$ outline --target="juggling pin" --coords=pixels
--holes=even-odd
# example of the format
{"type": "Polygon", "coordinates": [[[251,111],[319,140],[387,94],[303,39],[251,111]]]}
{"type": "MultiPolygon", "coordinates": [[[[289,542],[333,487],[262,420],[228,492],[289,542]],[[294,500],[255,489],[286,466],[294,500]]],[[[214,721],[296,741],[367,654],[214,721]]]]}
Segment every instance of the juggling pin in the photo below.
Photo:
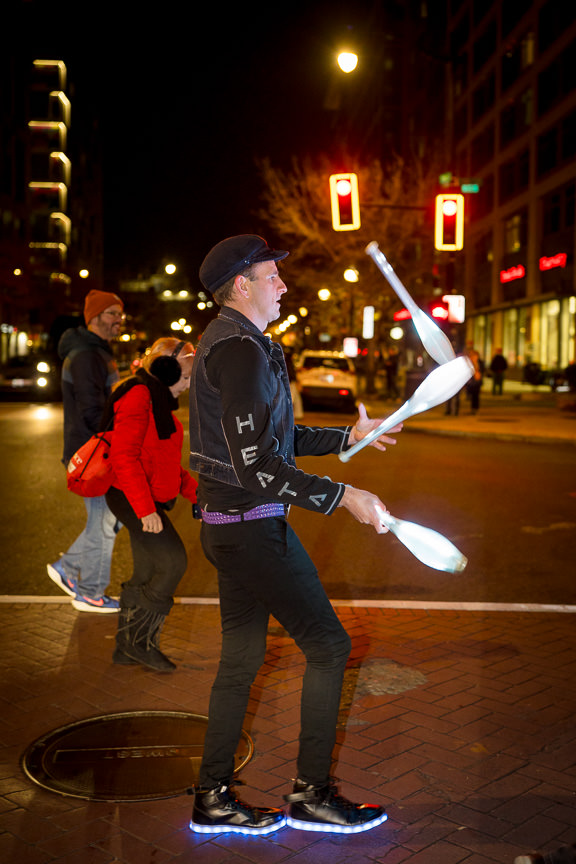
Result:
{"type": "Polygon", "coordinates": [[[465,569],[468,559],[459,551],[455,545],[439,532],[421,525],[395,517],[376,506],[377,514],[381,521],[416,558],[429,567],[446,572],[461,572],[465,569]]]}
{"type": "Polygon", "coordinates": [[[423,346],[431,357],[440,365],[454,359],[455,354],[449,339],[433,320],[417,305],[394,271],[384,254],[380,250],[376,241],[372,241],[365,249],[366,253],[372,258],[399,298],[410,313],[415,327],[420,337],[423,346]]]}
{"type": "Polygon", "coordinates": [[[424,380],[409,399],[396,411],[391,415],[383,420],[381,424],[348,450],[339,454],[339,458],[342,462],[346,462],[360,450],[407,418],[444,402],[460,391],[474,373],[474,368],[470,360],[464,356],[460,356],[434,369],[424,380]]]}

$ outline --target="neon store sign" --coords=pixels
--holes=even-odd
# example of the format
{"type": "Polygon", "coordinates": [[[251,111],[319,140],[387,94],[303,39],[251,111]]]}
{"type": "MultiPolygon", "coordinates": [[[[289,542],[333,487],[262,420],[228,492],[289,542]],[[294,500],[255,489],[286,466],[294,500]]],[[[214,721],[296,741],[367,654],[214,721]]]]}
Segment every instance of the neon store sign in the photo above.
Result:
{"type": "Polygon", "coordinates": [[[541,257],[539,260],[539,269],[542,271],[558,268],[565,268],[567,261],[567,253],[560,253],[551,257],[541,257]]]}
{"type": "MultiPolygon", "coordinates": [[[[539,269],[543,272],[558,268],[565,268],[567,263],[567,253],[559,253],[551,257],[544,256],[539,259],[539,269]]],[[[504,270],[500,271],[500,280],[502,284],[523,278],[526,276],[526,268],[522,265],[517,265],[504,270]]]]}

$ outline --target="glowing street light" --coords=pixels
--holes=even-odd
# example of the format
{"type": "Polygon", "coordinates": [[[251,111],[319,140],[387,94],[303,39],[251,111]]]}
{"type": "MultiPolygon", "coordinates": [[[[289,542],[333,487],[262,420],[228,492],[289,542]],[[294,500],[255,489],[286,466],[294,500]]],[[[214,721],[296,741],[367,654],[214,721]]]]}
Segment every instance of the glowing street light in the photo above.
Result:
{"type": "Polygon", "coordinates": [[[323,288],[318,291],[318,296],[321,301],[326,301],[330,299],[331,293],[328,288],[323,288]]]}
{"type": "Polygon", "coordinates": [[[167,263],[164,268],[167,275],[173,275],[176,271],[176,265],[172,263],[167,263]]]}
{"type": "Polygon", "coordinates": [[[358,63],[358,57],[355,53],[351,52],[344,51],[339,54],[337,60],[339,66],[341,70],[347,74],[353,71],[356,67],[358,63]]]}

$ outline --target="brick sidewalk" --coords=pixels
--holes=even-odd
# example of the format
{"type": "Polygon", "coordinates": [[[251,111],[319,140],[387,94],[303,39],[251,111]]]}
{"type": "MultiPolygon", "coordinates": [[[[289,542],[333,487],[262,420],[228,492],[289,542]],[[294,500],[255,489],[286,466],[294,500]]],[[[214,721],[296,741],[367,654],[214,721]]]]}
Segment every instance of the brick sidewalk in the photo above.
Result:
{"type": "MultiPolygon", "coordinates": [[[[78,864],[196,862],[203,864],[281,864],[335,864],[376,862],[422,864],[511,864],[519,851],[532,848],[551,849],[576,839],[576,650],[573,614],[402,610],[337,607],[354,645],[345,683],[336,773],[343,793],[352,798],[386,804],[390,820],[372,832],[341,838],[285,829],[265,839],[193,835],[187,827],[193,801],[187,796],[142,803],[116,804],[89,802],[48,792],[30,782],[19,766],[25,748],[45,732],[72,722],[105,713],[147,709],[206,713],[209,689],[216,670],[219,642],[218,608],[211,606],[176,604],[166,626],[162,647],[180,665],[173,675],[160,675],[133,667],[115,667],[110,663],[116,618],[76,613],[66,602],[46,604],[0,605],[1,688],[0,860],[9,864],[78,864]]],[[[257,750],[241,776],[247,786],[242,795],[258,804],[276,805],[290,788],[297,744],[299,690],[303,664],[297,650],[272,621],[267,662],[255,687],[247,726],[257,750]]]]}

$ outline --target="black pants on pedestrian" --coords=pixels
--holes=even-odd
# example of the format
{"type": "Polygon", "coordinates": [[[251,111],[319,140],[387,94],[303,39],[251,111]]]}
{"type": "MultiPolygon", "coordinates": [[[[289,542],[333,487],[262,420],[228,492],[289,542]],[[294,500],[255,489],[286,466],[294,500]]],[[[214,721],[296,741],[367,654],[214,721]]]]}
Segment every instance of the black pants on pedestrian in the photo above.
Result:
{"type": "Polygon", "coordinates": [[[120,601],[123,608],[139,607],[166,616],[172,607],[174,593],[187,568],[187,556],[183,542],[161,505],[157,505],[157,510],[162,520],[163,530],[157,534],[143,531],[141,520],[137,517],[124,493],[115,487],[111,487],[106,495],[107,506],[129,531],[133,560],[133,573],[130,580],[123,583],[120,601]]]}
{"type": "Polygon", "coordinates": [[[297,767],[298,777],[310,784],[323,784],[329,779],[344,671],[351,647],[350,639],[335,613],[320,582],[316,568],[288,523],[282,518],[266,518],[260,520],[222,525],[202,524],[201,539],[205,555],[218,571],[222,631],[222,646],[220,663],[210,698],[208,727],[199,779],[202,788],[231,783],[234,766],[234,756],[240,739],[252,683],[264,660],[269,616],[274,616],[301,650],[306,660],[301,699],[301,726],[297,767]]]}

